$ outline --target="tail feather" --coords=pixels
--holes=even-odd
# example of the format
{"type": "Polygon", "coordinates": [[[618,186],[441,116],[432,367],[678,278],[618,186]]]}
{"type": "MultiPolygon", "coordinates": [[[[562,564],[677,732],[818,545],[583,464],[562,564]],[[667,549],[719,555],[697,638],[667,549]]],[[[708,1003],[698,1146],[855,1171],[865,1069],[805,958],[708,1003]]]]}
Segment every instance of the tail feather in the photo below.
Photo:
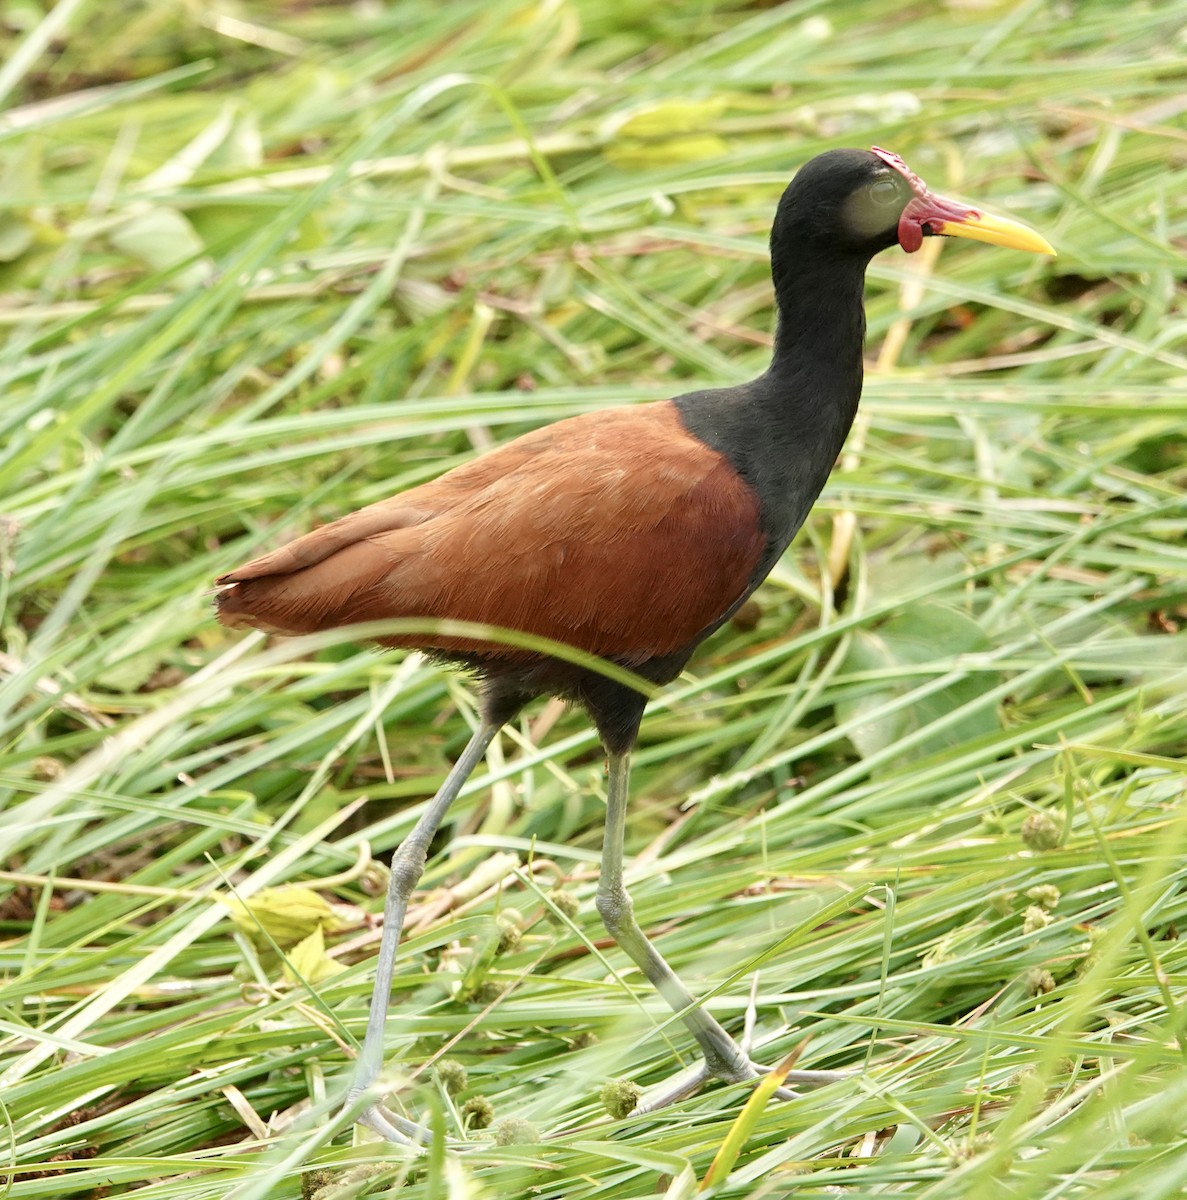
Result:
{"type": "Polygon", "coordinates": [[[356,544],[383,533],[419,525],[433,515],[430,511],[407,502],[401,495],[371,505],[314,530],[217,578],[217,585],[234,584],[275,576],[291,576],[321,563],[356,544]]]}
{"type": "Polygon", "coordinates": [[[284,635],[298,635],[390,615],[382,598],[390,596],[391,587],[385,587],[393,567],[392,559],[372,542],[353,543],[310,565],[285,573],[275,573],[242,579],[238,570],[221,578],[226,585],[214,596],[218,621],[231,628],[253,628],[284,635]]]}

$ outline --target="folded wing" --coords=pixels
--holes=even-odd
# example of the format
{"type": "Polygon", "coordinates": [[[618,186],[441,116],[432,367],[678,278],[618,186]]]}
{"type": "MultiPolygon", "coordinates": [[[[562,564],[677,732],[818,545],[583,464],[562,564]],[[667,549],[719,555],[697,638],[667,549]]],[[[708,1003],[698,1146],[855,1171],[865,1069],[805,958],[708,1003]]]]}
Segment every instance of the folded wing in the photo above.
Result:
{"type": "MultiPolygon", "coordinates": [[[[553,639],[601,656],[635,664],[689,647],[744,594],[764,548],[757,499],[726,459],[684,430],[674,406],[666,402],[575,417],[520,438],[432,482],[350,514],[220,578],[219,617],[227,625],[294,634],[386,618],[446,618],[491,624],[553,639]]],[[[505,647],[427,634],[383,639],[386,644],[514,659],[524,654],[505,647]]]]}

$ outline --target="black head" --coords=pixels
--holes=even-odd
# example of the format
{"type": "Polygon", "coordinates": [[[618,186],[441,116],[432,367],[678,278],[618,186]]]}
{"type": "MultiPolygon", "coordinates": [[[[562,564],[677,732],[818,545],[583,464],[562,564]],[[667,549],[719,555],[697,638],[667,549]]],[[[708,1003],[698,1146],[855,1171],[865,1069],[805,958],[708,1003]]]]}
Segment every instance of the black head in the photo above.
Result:
{"type": "Polygon", "coordinates": [[[772,231],[772,247],[781,246],[792,252],[794,245],[826,252],[831,257],[852,257],[867,261],[880,251],[899,243],[899,223],[910,202],[927,190],[903,165],[894,165],[894,156],[858,149],[836,149],[818,155],[802,166],[781,198],[772,231]]]}
{"type": "Polygon", "coordinates": [[[1055,254],[1048,242],[1026,226],[936,194],[897,155],[874,146],[873,150],[841,149],[824,152],[801,167],[781,199],[772,230],[772,261],[777,271],[805,254],[864,263],[878,252],[896,244],[909,253],[918,250],[925,236],[943,236],[964,238],[1036,253],[1055,254]]]}

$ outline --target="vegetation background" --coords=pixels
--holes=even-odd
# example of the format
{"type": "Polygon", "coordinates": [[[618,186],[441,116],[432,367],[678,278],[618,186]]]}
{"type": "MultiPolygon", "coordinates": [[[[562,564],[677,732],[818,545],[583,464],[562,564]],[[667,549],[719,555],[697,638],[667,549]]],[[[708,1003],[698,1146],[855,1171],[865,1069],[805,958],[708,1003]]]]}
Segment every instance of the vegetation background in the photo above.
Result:
{"type": "Polygon", "coordinates": [[[0,799],[0,1098],[7,1197],[273,1198],[377,1192],[422,1197],[686,1197],[734,1130],[711,1189],[719,1196],[1173,1197],[1187,1189],[1184,913],[1187,559],[1187,307],[1187,5],[1106,0],[625,4],[608,0],[123,0],[0,0],[0,377],[0,799]],[[603,935],[593,905],[604,795],[599,750],[581,715],[539,706],[502,740],[462,798],[432,861],[397,970],[389,1051],[405,1105],[465,1150],[419,1158],[353,1136],[335,1106],[364,1022],[385,862],[466,737],[473,704],[465,678],[333,638],[294,644],[226,633],[212,621],[209,588],[216,573],[320,521],[433,476],[487,446],[564,415],[746,378],[764,367],[773,319],[764,240],[779,192],[799,163],[828,146],[892,147],[932,183],[1034,223],[1059,247],[1053,262],[966,243],[880,257],[870,273],[868,378],[862,420],[813,518],[743,620],[715,638],[649,710],[634,771],[633,890],[643,924],[722,1021],[739,1030],[756,986],[756,1037],[770,1062],[801,1046],[800,1066],[857,1069],[853,1077],[737,1125],[748,1091],[720,1086],[649,1118],[610,1119],[598,1099],[607,1078],[656,1083],[689,1057],[688,1037],[603,935]],[[444,1053],[466,1065],[469,1083],[453,1095],[435,1065],[444,1053]],[[483,1129],[482,1098],[534,1127],[483,1129]],[[580,902],[572,918],[546,920],[557,887],[580,902]],[[496,944],[496,913],[523,932],[496,944]]]}

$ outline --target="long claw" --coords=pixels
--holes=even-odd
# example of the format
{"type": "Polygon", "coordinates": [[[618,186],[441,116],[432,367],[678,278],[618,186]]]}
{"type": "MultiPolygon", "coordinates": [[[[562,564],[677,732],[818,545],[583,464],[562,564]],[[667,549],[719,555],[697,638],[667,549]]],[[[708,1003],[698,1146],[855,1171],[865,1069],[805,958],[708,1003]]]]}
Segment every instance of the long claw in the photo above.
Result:
{"type": "Polygon", "coordinates": [[[853,1078],[860,1073],[852,1070],[793,1070],[789,1071],[785,1078],[787,1083],[814,1086],[821,1086],[853,1078]]]}
{"type": "Polygon", "coordinates": [[[631,1115],[644,1115],[658,1111],[689,1097],[697,1092],[712,1076],[706,1063],[702,1062],[675,1074],[658,1087],[643,1096],[633,1110],[631,1115]]]}
{"type": "Polygon", "coordinates": [[[396,1114],[385,1111],[379,1104],[374,1104],[358,1116],[357,1123],[364,1126],[390,1142],[420,1149],[431,1137],[429,1130],[396,1114]]]}
{"type": "MultiPolygon", "coordinates": [[[[631,1115],[647,1115],[691,1096],[716,1074],[703,1061],[678,1073],[642,1097],[631,1115]]],[[[794,1085],[820,1086],[856,1077],[857,1071],[791,1070],[786,1077],[785,1083],[794,1085]]],[[[772,1068],[746,1057],[751,1079],[758,1079],[770,1073],[772,1068]]],[[[774,1098],[785,1101],[800,1098],[802,1094],[791,1087],[780,1086],[773,1094],[774,1098]]]]}
{"type": "Polygon", "coordinates": [[[743,1033],[739,1043],[739,1047],[744,1055],[749,1057],[753,1043],[758,1011],[757,1002],[759,979],[759,974],[757,970],[752,978],[749,998],[744,1018],[743,1033]]]}

